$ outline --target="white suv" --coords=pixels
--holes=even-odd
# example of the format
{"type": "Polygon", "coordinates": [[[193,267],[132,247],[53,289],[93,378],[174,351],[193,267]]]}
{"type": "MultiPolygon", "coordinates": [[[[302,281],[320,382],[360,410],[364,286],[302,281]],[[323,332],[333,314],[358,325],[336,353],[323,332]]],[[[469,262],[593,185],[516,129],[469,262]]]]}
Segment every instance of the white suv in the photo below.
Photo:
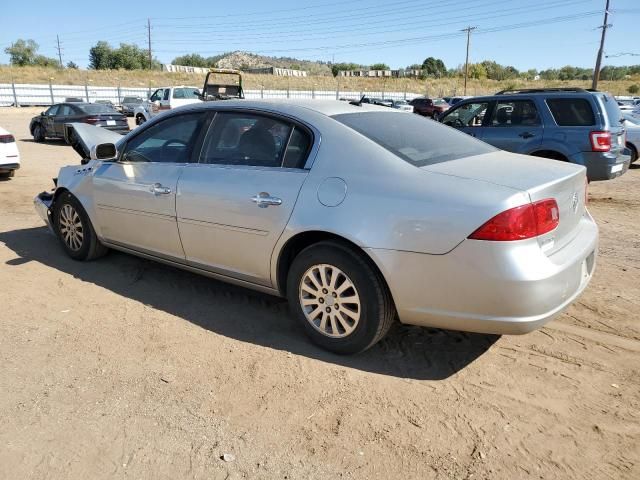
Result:
{"type": "Polygon", "coordinates": [[[0,126],[0,178],[13,177],[16,170],[20,168],[20,156],[14,136],[0,126]]]}
{"type": "Polygon", "coordinates": [[[192,103],[196,103],[201,101],[199,97],[200,93],[199,88],[191,86],[174,86],[172,87],[164,87],[156,89],[149,99],[138,106],[134,110],[134,115],[137,126],[141,124],[163,111],[192,103]]]}

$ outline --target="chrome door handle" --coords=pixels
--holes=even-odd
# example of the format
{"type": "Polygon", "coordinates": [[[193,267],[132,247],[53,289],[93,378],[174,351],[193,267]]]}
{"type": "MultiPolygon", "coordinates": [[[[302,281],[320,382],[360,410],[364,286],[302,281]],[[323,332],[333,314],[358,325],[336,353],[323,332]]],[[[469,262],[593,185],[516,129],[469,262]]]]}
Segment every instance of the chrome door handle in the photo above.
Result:
{"type": "Polygon", "coordinates": [[[279,198],[270,196],[268,192],[261,192],[251,199],[255,203],[261,208],[266,208],[271,205],[272,206],[278,206],[282,204],[282,200],[279,198]]]}
{"type": "Polygon", "coordinates": [[[159,183],[155,183],[153,184],[152,184],[149,190],[153,193],[157,195],[161,194],[165,195],[171,193],[171,189],[162,185],[159,183]]]}

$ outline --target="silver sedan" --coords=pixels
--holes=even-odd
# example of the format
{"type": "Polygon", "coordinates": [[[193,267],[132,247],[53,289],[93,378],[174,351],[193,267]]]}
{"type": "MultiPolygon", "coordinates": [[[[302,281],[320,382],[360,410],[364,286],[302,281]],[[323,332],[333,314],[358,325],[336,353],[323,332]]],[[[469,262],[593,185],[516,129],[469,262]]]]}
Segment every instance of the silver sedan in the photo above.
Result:
{"type": "Polygon", "coordinates": [[[282,102],[229,100],[184,107],[167,112],[122,137],[89,125],[67,125],[67,137],[82,156],[84,165],[61,168],[55,189],[36,196],[35,207],[60,240],[62,248],[75,260],[92,260],[112,248],[286,298],[294,315],[315,344],[338,353],[359,353],[382,339],[395,321],[416,325],[498,334],[522,334],[538,328],[571,303],[588,284],[594,269],[599,231],[586,208],[585,167],[501,151],[442,124],[387,108],[334,101],[282,102]]]}

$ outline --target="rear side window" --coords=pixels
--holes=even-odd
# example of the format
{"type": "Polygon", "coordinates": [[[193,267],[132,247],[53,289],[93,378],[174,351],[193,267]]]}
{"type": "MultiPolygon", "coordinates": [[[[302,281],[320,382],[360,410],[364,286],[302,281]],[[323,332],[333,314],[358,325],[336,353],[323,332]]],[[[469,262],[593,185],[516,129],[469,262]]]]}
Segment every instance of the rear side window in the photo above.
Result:
{"type": "Polygon", "coordinates": [[[619,126],[620,122],[623,117],[617,101],[609,94],[598,94],[605,108],[610,124],[614,126],[619,126]]]}
{"type": "Polygon", "coordinates": [[[421,116],[397,112],[364,112],[336,115],[331,117],[365,136],[399,157],[417,167],[427,166],[460,158],[478,155],[496,151],[496,149],[465,134],[421,116]]]}
{"type": "Polygon", "coordinates": [[[311,143],[311,139],[310,135],[299,127],[295,126],[290,136],[282,166],[286,168],[303,168],[311,143]]]}
{"type": "Polygon", "coordinates": [[[557,125],[562,126],[591,126],[595,124],[595,117],[590,103],[586,99],[580,98],[551,98],[546,101],[557,125]]]}

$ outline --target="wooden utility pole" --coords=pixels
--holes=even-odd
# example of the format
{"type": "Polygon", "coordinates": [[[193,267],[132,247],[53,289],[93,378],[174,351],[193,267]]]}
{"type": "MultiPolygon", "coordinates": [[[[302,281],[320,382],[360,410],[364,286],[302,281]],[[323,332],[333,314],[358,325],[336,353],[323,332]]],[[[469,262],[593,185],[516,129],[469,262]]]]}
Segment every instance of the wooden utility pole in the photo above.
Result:
{"type": "Polygon", "coordinates": [[[608,19],[610,0],[606,0],[606,4],[605,8],[603,25],[599,27],[602,31],[600,45],[597,55],[596,63],[593,75],[592,85],[592,89],[597,89],[600,74],[602,57],[603,55],[606,32],[607,28],[609,28],[613,25],[608,24],[608,19]]]}
{"type": "Polygon", "coordinates": [[[151,27],[150,20],[148,17],[148,26],[147,24],[148,32],[148,54],[149,68],[151,71],[152,67],[152,60],[151,39],[151,27]]]}
{"type": "Polygon", "coordinates": [[[469,26],[467,28],[460,30],[467,33],[466,57],[465,64],[464,88],[464,94],[466,97],[467,89],[468,69],[469,59],[470,37],[471,31],[472,31],[478,28],[469,26]]]}
{"type": "Polygon", "coordinates": [[[57,39],[57,48],[59,59],[60,68],[64,67],[63,66],[62,58],[61,53],[61,48],[60,44],[59,35],[56,35],[57,39]]]}

